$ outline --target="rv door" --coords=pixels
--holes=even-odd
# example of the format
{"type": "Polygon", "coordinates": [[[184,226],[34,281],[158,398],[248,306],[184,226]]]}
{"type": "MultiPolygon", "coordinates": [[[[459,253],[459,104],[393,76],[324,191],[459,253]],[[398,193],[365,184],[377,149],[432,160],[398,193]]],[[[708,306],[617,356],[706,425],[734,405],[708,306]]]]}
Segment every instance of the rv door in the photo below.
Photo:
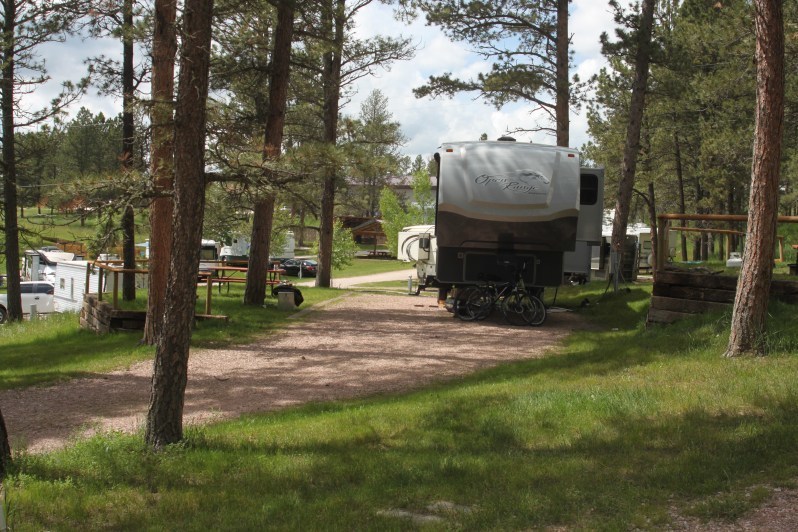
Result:
{"type": "Polygon", "coordinates": [[[418,260],[429,260],[431,251],[431,238],[430,234],[421,234],[419,236],[418,245],[419,249],[418,254],[418,260]]]}

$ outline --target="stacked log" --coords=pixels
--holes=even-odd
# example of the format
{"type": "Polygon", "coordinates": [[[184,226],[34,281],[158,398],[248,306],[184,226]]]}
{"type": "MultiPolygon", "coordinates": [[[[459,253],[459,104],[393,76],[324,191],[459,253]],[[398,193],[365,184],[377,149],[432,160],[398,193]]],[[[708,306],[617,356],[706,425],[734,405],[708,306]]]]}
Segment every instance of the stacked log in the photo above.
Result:
{"type": "MultiPolygon", "coordinates": [[[[707,273],[696,273],[689,271],[665,270],[657,274],[654,285],[646,324],[657,323],[669,323],[706,312],[724,310],[731,312],[736,292],[737,278],[729,276],[707,273]]],[[[771,286],[771,298],[794,304],[798,303],[798,282],[779,280],[773,280],[771,286]]]]}

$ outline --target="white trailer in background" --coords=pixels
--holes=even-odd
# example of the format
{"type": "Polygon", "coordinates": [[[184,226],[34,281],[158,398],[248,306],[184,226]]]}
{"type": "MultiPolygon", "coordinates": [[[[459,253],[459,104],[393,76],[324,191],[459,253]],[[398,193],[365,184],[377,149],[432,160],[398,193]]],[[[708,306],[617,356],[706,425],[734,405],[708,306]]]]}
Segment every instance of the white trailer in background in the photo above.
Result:
{"type": "MultiPolygon", "coordinates": [[[[230,243],[220,247],[219,256],[221,260],[234,261],[240,261],[247,260],[249,256],[251,245],[248,237],[241,235],[237,235],[231,238],[230,243]]],[[[283,246],[278,250],[272,250],[271,256],[275,258],[295,258],[295,239],[293,231],[287,231],[285,235],[285,240],[283,246]]]]}
{"type": "Polygon", "coordinates": [[[56,312],[80,312],[86,292],[87,271],[89,278],[89,293],[98,293],[100,285],[100,269],[87,261],[86,260],[58,262],[55,274],[54,307],[56,312]]]}
{"type": "MultiPolygon", "coordinates": [[[[577,251],[577,242],[587,247],[600,240],[603,192],[603,170],[580,170],[578,151],[566,148],[499,141],[444,143],[435,157],[438,163],[438,184],[435,226],[407,226],[399,235],[399,259],[416,262],[420,287],[469,285],[489,281],[509,281],[522,271],[526,285],[535,287],[558,286],[563,282],[566,254],[577,251]]],[[[571,260],[585,275],[590,270],[590,254],[581,250],[571,260]]]]}
{"type": "Polygon", "coordinates": [[[23,262],[22,279],[28,281],[45,281],[54,282],[56,277],[56,270],[57,264],[61,262],[74,260],[76,257],[74,253],[57,250],[50,250],[38,249],[36,250],[26,250],[23,256],[23,262]]]}

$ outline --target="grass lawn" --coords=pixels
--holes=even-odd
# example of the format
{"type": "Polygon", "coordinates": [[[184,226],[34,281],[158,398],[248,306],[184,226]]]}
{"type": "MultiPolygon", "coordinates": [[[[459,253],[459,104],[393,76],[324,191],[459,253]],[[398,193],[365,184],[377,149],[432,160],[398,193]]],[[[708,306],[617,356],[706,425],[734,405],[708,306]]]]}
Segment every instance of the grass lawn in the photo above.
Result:
{"type": "MultiPolygon", "coordinates": [[[[122,367],[154,356],[154,347],[139,345],[141,332],[123,332],[100,336],[79,328],[77,314],[51,314],[45,319],[34,322],[26,321],[0,326],[0,389],[14,388],[78,377],[122,367]]],[[[229,316],[229,321],[208,320],[198,322],[192,337],[192,346],[205,347],[246,343],[258,336],[273,331],[286,321],[290,313],[276,310],[276,299],[267,296],[264,307],[242,306],[243,285],[232,286],[229,293],[224,289],[221,295],[215,289],[213,297],[213,313],[229,316]]],[[[303,288],[304,308],[339,295],[340,291],[331,289],[303,288]]],[[[134,303],[125,303],[124,308],[144,308],[146,301],[142,294],[134,303]]],[[[200,287],[197,308],[202,313],[204,306],[204,288],[200,287]]]]}
{"type": "Polygon", "coordinates": [[[590,303],[580,311],[595,327],[574,333],[557,354],[541,359],[513,363],[415,393],[313,405],[188,430],[185,442],[154,455],[144,447],[141,435],[98,437],[53,454],[17,456],[6,484],[9,524],[13,530],[130,529],[140,530],[277,529],[306,530],[495,529],[665,529],[673,510],[702,519],[734,519],[762,501],[775,487],[793,486],[798,476],[798,378],[798,333],[793,324],[794,308],[772,303],[769,325],[770,357],[728,360],[721,357],[728,338],[729,316],[708,315],[667,327],[643,328],[651,288],[644,285],[604,296],[604,283],[560,289],[558,305],[577,307],[586,297],[590,303]],[[408,519],[411,515],[435,516],[422,525],[408,519]]]}
{"type": "MultiPolygon", "coordinates": [[[[413,269],[413,264],[397,260],[389,259],[363,259],[357,258],[349,265],[340,269],[334,269],[332,273],[332,278],[340,278],[355,277],[380,273],[413,269]]],[[[298,279],[296,276],[282,276],[289,280],[294,281],[298,279]]]]}

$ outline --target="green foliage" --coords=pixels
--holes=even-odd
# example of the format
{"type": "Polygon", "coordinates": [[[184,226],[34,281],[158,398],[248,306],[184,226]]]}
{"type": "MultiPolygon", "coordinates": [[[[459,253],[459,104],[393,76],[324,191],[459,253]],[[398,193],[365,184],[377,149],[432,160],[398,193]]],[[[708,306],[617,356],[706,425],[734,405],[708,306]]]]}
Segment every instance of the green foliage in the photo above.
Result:
{"type": "Polygon", "coordinates": [[[388,108],[388,99],[378,90],[373,90],[363,103],[358,119],[345,119],[341,126],[342,139],[340,143],[346,148],[350,162],[348,174],[353,181],[349,183],[344,201],[352,213],[368,217],[377,215],[380,190],[387,184],[390,177],[401,174],[404,158],[401,154],[400,147],[406,140],[402,134],[400,124],[394,120],[388,108]]]}
{"type": "Polygon", "coordinates": [[[398,197],[393,191],[388,188],[383,188],[380,197],[380,209],[382,216],[382,228],[387,240],[387,246],[393,256],[397,256],[398,246],[398,234],[402,228],[410,225],[414,225],[413,216],[400,202],[398,197]]]}
{"type": "MultiPolygon", "coordinates": [[[[755,81],[753,7],[750,2],[705,2],[701,0],[688,0],[678,4],[659,2],[653,41],[657,47],[651,67],[636,178],[640,190],[645,190],[649,181],[655,184],[658,212],[716,213],[746,213],[748,204],[748,190],[750,182],[755,98],[755,81]]],[[[607,173],[607,191],[615,190],[620,168],[632,78],[629,56],[614,53],[610,58],[610,67],[595,78],[595,99],[587,111],[591,142],[582,149],[587,159],[605,166],[607,173]]],[[[781,214],[794,214],[795,208],[797,136],[784,134],[781,214]]],[[[798,54],[795,39],[787,39],[786,67],[787,107],[784,132],[794,131],[798,117],[795,112],[798,54]]],[[[798,23],[798,7],[790,2],[783,10],[787,29],[798,23]]],[[[633,205],[634,221],[648,221],[645,206],[639,201],[633,205]]],[[[615,195],[607,193],[604,197],[613,202],[615,195]]],[[[723,224],[721,228],[739,229],[723,224]]]]}
{"type": "Polygon", "coordinates": [[[426,84],[412,90],[417,97],[451,97],[460,92],[471,92],[498,108],[512,102],[526,102],[553,117],[555,113],[555,100],[559,97],[557,87],[570,85],[567,72],[564,79],[557,80],[557,61],[556,57],[558,0],[547,0],[536,2],[517,0],[499,2],[448,0],[408,0],[404,3],[424,12],[428,24],[436,25],[451,39],[462,42],[490,62],[490,70],[469,79],[456,78],[451,72],[430,76],[426,84]]]}
{"type": "Polygon", "coordinates": [[[387,188],[383,189],[380,196],[380,211],[382,215],[382,227],[387,239],[387,245],[392,254],[396,257],[398,245],[398,234],[402,228],[413,225],[432,224],[434,220],[434,206],[435,200],[431,187],[430,176],[427,169],[417,164],[417,168],[413,174],[412,186],[413,190],[413,202],[406,205],[401,202],[399,197],[391,190],[387,188]]]}
{"type": "MultiPolygon", "coordinates": [[[[333,230],[332,270],[341,270],[354,261],[355,254],[358,250],[358,247],[354,240],[351,230],[344,228],[340,220],[335,220],[333,230]]],[[[313,243],[312,252],[314,255],[318,255],[318,241],[313,243]]]]}

